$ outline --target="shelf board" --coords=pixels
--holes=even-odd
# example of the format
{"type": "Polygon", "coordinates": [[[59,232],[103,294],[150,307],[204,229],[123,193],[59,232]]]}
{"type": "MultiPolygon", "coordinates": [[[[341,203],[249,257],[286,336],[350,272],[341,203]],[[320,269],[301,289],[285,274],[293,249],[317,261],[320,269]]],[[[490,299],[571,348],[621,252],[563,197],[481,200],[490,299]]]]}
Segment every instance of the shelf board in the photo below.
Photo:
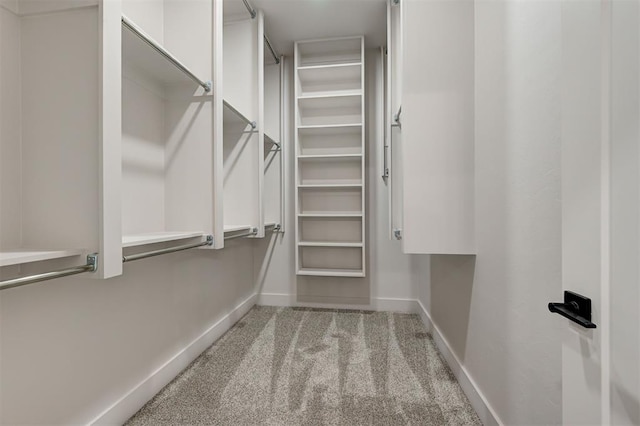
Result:
{"type": "Polygon", "coordinates": [[[124,248],[159,243],[184,239],[203,237],[207,234],[203,232],[200,231],[196,232],[159,232],[138,234],[124,235],[122,238],[122,247],[124,248]]]}
{"type": "Polygon", "coordinates": [[[311,70],[334,69],[338,69],[348,67],[360,67],[363,63],[360,61],[353,61],[355,62],[335,63],[315,65],[298,66],[298,71],[311,70]]]}
{"type": "Polygon", "coordinates": [[[175,56],[147,34],[128,18],[122,15],[122,56],[123,64],[129,65],[163,85],[190,84],[195,88],[201,84],[195,81],[205,82],[206,81],[198,77],[181,62],[175,56]],[[178,66],[183,67],[182,71],[178,66]]]}
{"type": "Polygon", "coordinates": [[[357,159],[362,157],[362,154],[310,154],[306,155],[298,155],[298,160],[321,160],[328,159],[326,160],[337,159],[357,159]]]}
{"type": "Polygon", "coordinates": [[[314,276],[337,277],[364,277],[365,275],[364,270],[354,269],[333,269],[303,268],[299,268],[296,275],[314,276]]]}
{"type": "Polygon", "coordinates": [[[303,247],[359,247],[363,247],[363,242],[325,242],[303,241],[298,242],[298,246],[303,247]]]}
{"type": "Polygon", "coordinates": [[[309,188],[361,188],[364,186],[361,184],[300,184],[296,187],[302,189],[309,188]]]}
{"type": "Polygon", "coordinates": [[[308,217],[320,218],[324,217],[331,218],[342,218],[359,217],[363,217],[363,214],[358,212],[330,212],[332,213],[326,212],[309,212],[305,213],[300,213],[296,216],[303,218],[308,217]]]}
{"type": "Polygon", "coordinates": [[[239,125],[246,126],[248,125],[255,129],[255,121],[249,119],[241,112],[228,102],[229,101],[223,100],[223,125],[239,125]]]}
{"type": "Polygon", "coordinates": [[[6,250],[0,251],[0,266],[6,266],[23,264],[28,263],[56,259],[82,255],[82,250],[76,249],[52,250],[22,249],[16,249],[14,250],[6,250]]]}
{"type": "Polygon", "coordinates": [[[362,96],[362,89],[352,89],[350,90],[341,90],[327,91],[309,92],[300,96],[298,96],[298,100],[313,99],[335,98],[354,97],[358,97],[362,96]]]}
{"type": "Polygon", "coordinates": [[[254,228],[250,225],[225,225],[224,228],[224,232],[225,234],[230,233],[235,233],[243,231],[249,232],[254,228]]]}
{"type": "Polygon", "coordinates": [[[362,128],[362,123],[360,122],[358,123],[334,124],[330,124],[308,125],[299,125],[296,127],[300,130],[309,129],[343,129],[362,128]]]}

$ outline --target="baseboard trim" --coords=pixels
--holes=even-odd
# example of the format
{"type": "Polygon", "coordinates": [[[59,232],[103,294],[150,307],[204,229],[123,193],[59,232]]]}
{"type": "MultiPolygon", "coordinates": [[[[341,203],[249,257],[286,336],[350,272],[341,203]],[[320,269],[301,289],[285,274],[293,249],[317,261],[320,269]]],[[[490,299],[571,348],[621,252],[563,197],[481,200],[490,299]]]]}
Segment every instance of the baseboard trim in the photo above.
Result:
{"type": "Polygon", "coordinates": [[[486,398],[477,386],[473,379],[452,350],[448,342],[444,337],[439,329],[433,322],[428,312],[424,306],[419,300],[415,300],[416,311],[420,316],[426,328],[430,331],[436,345],[457,379],[462,389],[485,426],[503,425],[495,411],[490,405],[486,398]]]}
{"type": "Polygon", "coordinates": [[[306,296],[314,301],[301,300],[297,300],[296,295],[290,294],[266,293],[261,293],[258,297],[258,305],[268,306],[295,307],[325,308],[330,309],[347,309],[364,310],[383,311],[402,312],[411,313],[415,312],[415,299],[386,298],[376,298],[370,299],[358,298],[306,296]]]}
{"type": "Polygon", "coordinates": [[[134,414],[183,370],[205,350],[226,332],[254,306],[258,299],[258,294],[253,294],[234,308],[231,312],[223,317],[164,364],[117,401],[88,423],[94,425],[121,425],[134,414]]]}

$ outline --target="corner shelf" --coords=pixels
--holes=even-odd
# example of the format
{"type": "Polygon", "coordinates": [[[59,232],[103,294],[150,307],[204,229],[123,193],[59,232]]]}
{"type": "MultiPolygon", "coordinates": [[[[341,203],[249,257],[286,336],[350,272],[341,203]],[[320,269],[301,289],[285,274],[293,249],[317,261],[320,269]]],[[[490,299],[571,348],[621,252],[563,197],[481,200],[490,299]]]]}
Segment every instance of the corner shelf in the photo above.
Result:
{"type": "Polygon", "coordinates": [[[16,249],[14,250],[6,250],[0,251],[0,267],[6,266],[17,265],[48,260],[79,256],[83,253],[82,250],[76,249],[50,250],[28,249],[16,249]]]}
{"type": "Polygon", "coordinates": [[[159,243],[173,241],[192,238],[205,237],[207,233],[201,232],[156,232],[152,233],[148,233],[125,235],[122,238],[122,247],[124,248],[140,246],[142,245],[159,243]]]}
{"type": "Polygon", "coordinates": [[[295,104],[297,121],[295,136],[296,158],[295,164],[296,200],[296,275],[328,277],[365,277],[365,222],[364,75],[363,61],[364,51],[362,36],[345,38],[299,42],[295,45],[295,104]]]}

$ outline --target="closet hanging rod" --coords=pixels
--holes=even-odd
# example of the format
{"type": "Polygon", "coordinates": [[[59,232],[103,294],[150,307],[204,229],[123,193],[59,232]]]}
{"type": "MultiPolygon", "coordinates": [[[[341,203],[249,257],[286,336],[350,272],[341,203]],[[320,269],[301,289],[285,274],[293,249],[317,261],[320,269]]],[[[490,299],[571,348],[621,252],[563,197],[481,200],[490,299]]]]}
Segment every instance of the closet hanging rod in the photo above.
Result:
{"type": "Polygon", "coordinates": [[[205,246],[209,246],[213,245],[213,236],[211,235],[206,236],[206,241],[202,242],[178,246],[152,251],[136,254],[125,256],[123,254],[122,261],[123,263],[147,258],[171,253],[200,247],[205,246]]]}
{"type": "Polygon", "coordinates": [[[251,228],[253,229],[249,232],[244,233],[240,234],[234,235],[225,236],[224,239],[225,241],[234,239],[247,237],[256,235],[258,231],[257,228],[251,228]]]}
{"type": "Polygon", "coordinates": [[[275,232],[278,232],[281,228],[280,224],[267,224],[269,225],[265,225],[265,230],[270,229],[268,228],[273,228],[274,233],[275,232]]]}
{"type": "Polygon", "coordinates": [[[274,59],[276,64],[280,64],[280,59],[278,55],[275,51],[268,37],[265,32],[264,36],[264,40],[272,55],[274,59]]]}
{"type": "Polygon", "coordinates": [[[177,68],[199,85],[202,86],[207,93],[212,90],[212,81],[203,81],[194,74],[184,65],[168,51],[158,44],[140,28],[127,18],[126,16],[122,15],[121,21],[123,26],[129,30],[135,35],[155,50],[162,56],[170,62],[177,68]]]}
{"type": "Polygon", "coordinates": [[[242,0],[245,6],[250,14],[251,18],[253,19],[257,16],[257,12],[253,8],[248,1],[249,0],[242,0]]]}
{"type": "Polygon", "coordinates": [[[96,272],[98,265],[98,254],[91,254],[87,256],[87,263],[81,266],[28,276],[2,281],[0,281],[0,290],[12,288],[34,283],[52,279],[74,275],[86,272],[96,272]]]}
{"type": "MultiPolygon", "coordinates": [[[[280,64],[280,59],[279,57],[272,46],[268,37],[265,32],[263,37],[265,42],[267,45],[274,59],[276,64],[280,64]]],[[[243,0],[243,2],[252,19],[256,19],[257,13],[255,10],[248,1],[249,0],[243,0]]]]}

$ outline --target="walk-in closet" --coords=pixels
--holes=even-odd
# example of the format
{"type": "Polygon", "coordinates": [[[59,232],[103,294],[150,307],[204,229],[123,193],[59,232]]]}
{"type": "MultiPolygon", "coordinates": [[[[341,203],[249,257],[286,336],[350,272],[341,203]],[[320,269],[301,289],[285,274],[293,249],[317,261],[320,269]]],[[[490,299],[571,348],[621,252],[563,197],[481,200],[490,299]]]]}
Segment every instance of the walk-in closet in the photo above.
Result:
{"type": "Polygon", "coordinates": [[[0,0],[0,425],[438,425],[640,425],[640,2],[629,0],[0,0]]]}

